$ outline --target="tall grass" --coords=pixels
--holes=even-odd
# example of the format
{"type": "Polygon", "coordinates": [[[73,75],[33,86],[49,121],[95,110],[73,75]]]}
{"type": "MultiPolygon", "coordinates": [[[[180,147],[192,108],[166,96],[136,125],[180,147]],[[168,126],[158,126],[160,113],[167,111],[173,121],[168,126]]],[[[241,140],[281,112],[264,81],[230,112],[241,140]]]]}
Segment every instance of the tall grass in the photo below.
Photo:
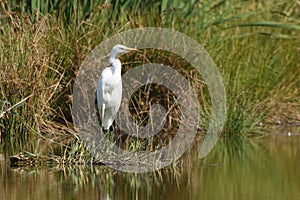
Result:
{"type": "MultiPolygon", "coordinates": [[[[19,141],[21,147],[35,136],[50,138],[60,143],[63,137],[73,134],[71,113],[72,85],[78,69],[86,54],[104,39],[116,33],[137,27],[156,26],[171,28],[182,32],[199,41],[212,56],[223,76],[227,94],[228,115],[223,134],[228,135],[244,135],[262,132],[257,125],[260,122],[271,122],[278,119],[289,121],[299,120],[299,116],[295,111],[299,106],[299,81],[300,71],[297,55],[300,43],[299,34],[299,7],[296,2],[284,0],[275,3],[265,1],[257,2],[230,0],[232,1],[203,1],[199,0],[183,1],[178,0],[150,1],[130,1],[126,0],[112,1],[97,0],[91,1],[58,1],[54,0],[18,1],[1,1],[0,72],[0,125],[1,141],[12,145],[19,141]]],[[[206,112],[202,113],[204,119],[209,117],[209,105],[208,94],[201,88],[205,88],[200,76],[196,75],[189,79],[194,86],[200,88],[199,99],[206,112]]],[[[173,64],[188,77],[196,73],[187,66],[183,69],[181,60],[173,64]]]]}

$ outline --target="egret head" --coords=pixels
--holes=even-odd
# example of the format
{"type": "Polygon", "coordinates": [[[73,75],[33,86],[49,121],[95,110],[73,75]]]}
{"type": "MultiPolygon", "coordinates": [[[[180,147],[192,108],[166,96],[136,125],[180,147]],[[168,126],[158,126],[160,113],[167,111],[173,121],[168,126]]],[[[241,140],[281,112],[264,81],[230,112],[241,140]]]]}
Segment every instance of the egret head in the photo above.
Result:
{"type": "Polygon", "coordinates": [[[138,50],[134,48],[130,48],[123,45],[118,44],[116,45],[112,48],[112,50],[111,54],[121,54],[126,53],[132,51],[136,51],[138,50]]]}

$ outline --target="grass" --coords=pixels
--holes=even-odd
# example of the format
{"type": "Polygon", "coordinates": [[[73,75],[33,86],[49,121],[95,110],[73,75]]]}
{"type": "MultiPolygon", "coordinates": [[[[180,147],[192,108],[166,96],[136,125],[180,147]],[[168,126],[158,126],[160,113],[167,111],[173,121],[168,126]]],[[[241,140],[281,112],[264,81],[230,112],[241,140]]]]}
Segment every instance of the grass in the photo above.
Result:
{"type": "MultiPolygon", "coordinates": [[[[9,1],[1,2],[0,35],[0,125],[1,143],[10,148],[14,147],[11,153],[17,153],[20,149],[37,153],[35,138],[41,138],[65,145],[67,149],[79,147],[71,147],[72,139],[64,140],[75,136],[71,113],[72,87],[80,65],[88,53],[103,40],[116,33],[139,27],[155,26],[171,28],[184,33],[198,41],[211,55],[223,77],[227,95],[227,120],[222,133],[225,136],[257,134],[264,133],[262,127],[257,126],[258,123],[271,124],[279,120],[283,122],[299,122],[299,103],[300,68],[297,56],[300,42],[299,33],[300,25],[299,6],[296,1],[281,0],[276,2],[266,1],[255,2],[245,1],[201,1],[193,0],[186,3],[174,0],[157,2],[151,1],[110,1],[106,4],[102,1],[72,1],[38,0],[34,1],[9,1]]],[[[142,62],[165,62],[181,72],[199,92],[198,96],[202,107],[201,120],[202,130],[206,130],[210,107],[207,90],[200,76],[182,59],[169,59],[177,56],[157,51],[149,51],[144,61],[142,55],[135,55],[142,62]]],[[[147,109],[147,102],[143,108],[139,102],[147,92],[146,88],[144,92],[136,93],[134,107],[140,109],[136,114],[147,109]]],[[[126,70],[135,65],[130,62],[131,57],[122,56],[126,70]]],[[[170,122],[165,132],[170,132],[175,123],[170,122]]],[[[176,121],[175,110],[169,117],[176,121]]],[[[44,153],[54,152],[50,146],[44,153]]],[[[140,148],[140,143],[135,145],[140,148]]]]}

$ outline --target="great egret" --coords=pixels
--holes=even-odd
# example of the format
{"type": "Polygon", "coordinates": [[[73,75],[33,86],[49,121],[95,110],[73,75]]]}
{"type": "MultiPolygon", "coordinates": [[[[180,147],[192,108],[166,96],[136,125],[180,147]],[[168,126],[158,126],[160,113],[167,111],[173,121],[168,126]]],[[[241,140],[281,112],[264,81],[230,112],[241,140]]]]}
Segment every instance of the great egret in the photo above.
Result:
{"type": "Polygon", "coordinates": [[[109,62],[111,66],[104,69],[98,81],[97,96],[97,100],[100,118],[101,121],[101,125],[104,130],[108,130],[113,123],[114,118],[120,106],[122,97],[122,91],[121,68],[121,62],[116,55],[126,53],[132,51],[137,51],[137,49],[127,47],[123,45],[118,44],[113,47],[110,55],[109,62]]]}

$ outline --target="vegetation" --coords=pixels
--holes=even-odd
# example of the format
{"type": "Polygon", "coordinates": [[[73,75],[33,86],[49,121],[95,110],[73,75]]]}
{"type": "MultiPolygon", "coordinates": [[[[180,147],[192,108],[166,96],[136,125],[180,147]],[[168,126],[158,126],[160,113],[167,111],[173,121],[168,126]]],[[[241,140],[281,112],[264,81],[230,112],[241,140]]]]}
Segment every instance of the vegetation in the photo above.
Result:
{"type": "MultiPolygon", "coordinates": [[[[185,1],[175,0],[151,1],[153,0],[139,1],[122,0],[118,1],[89,0],[62,1],[54,0],[14,1],[1,1],[0,34],[0,128],[1,142],[7,146],[35,152],[37,146],[43,146],[41,141],[55,153],[52,142],[64,145],[58,145],[62,152],[69,148],[70,141],[75,137],[71,114],[72,86],[78,70],[86,55],[99,43],[114,34],[134,28],[151,26],[175,29],[197,40],[211,55],[223,77],[227,95],[227,119],[223,132],[223,136],[256,134],[262,132],[262,127],[256,125],[260,123],[282,123],[299,122],[300,96],[299,90],[300,80],[299,52],[300,42],[300,14],[299,2],[285,0],[275,1],[265,1],[211,0],[207,1],[197,0],[185,1]],[[46,141],[52,140],[50,147],[46,141]],[[38,137],[42,140],[31,140],[38,137]]],[[[182,60],[176,60],[172,64],[184,73],[197,88],[206,88],[199,76],[187,66],[182,68],[182,60]]],[[[204,103],[207,95],[199,90],[199,98],[206,113],[202,113],[204,119],[209,118],[209,103],[204,103]]],[[[163,56],[154,51],[149,53],[149,57],[163,60],[163,56]]],[[[125,69],[135,66],[128,61],[125,69]]],[[[75,152],[79,147],[75,145],[70,152],[75,152]]]]}

